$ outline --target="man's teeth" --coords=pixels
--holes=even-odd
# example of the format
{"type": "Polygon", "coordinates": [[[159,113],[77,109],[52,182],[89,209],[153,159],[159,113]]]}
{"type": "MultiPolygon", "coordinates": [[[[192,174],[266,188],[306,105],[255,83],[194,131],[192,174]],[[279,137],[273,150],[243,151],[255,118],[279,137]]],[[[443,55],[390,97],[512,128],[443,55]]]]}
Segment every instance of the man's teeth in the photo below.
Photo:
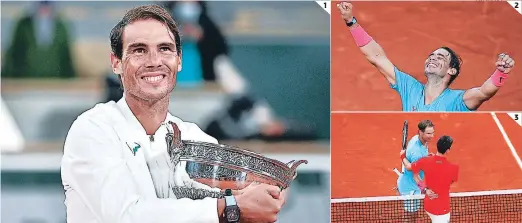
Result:
{"type": "Polygon", "coordinates": [[[161,80],[162,78],[163,80],[163,76],[161,74],[160,76],[146,77],[144,77],[145,80],[149,82],[157,82],[161,80]]]}

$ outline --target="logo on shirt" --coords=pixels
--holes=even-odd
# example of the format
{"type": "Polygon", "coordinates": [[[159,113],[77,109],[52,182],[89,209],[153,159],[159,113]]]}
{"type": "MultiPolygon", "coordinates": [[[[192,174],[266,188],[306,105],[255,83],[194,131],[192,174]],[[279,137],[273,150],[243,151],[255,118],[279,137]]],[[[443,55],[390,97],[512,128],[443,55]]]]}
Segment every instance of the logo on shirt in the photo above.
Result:
{"type": "Polygon", "coordinates": [[[135,156],[137,152],[141,146],[139,143],[135,142],[134,141],[134,146],[132,147],[127,143],[126,143],[128,147],[133,154],[135,156]]]}
{"type": "Polygon", "coordinates": [[[418,109],[414,106],[412,106],[412,111],[416,111],[418,109]]]}

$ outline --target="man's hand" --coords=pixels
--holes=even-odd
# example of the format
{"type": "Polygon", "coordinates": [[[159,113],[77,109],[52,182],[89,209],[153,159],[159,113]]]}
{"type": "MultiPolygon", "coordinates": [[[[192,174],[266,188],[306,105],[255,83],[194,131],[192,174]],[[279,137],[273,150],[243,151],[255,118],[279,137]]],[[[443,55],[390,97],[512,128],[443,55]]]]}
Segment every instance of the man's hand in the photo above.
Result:
{"type": "Polygon", "coordinates": [[[495,64],[498,70],[502,72],[503,73],[509,73],[513,68],[515,64],[515,61],[509,55],[502,53],[498,56],[498,58],[495,64]]]}
{"type": "Polygon", "coordinates": [[[406,151],[405,150],[401,150],[400,153],[401,162],[405,157],[406,159],[406,154],[405,156],[406,151]]]}
{"type": "Polygon", "coordinates": [[[429,199],[433,199],[438,198],[438,196],[435,192],[430,189],[427,189],[426,192],[426,196],[430,197],[429,198],[429,199]]]}
{"type": "Polygon", "coordinates": [[[353,17],[352,9],[353,7],[351,3],[347,2],[342,2],[338,4],[337,3],[337,8],[338,8],[341,14],[341,17],[347,22],[348,22],[352,21],[353,17]]]}
{"type": "Polygon", "coordinates": [[[236,196],[236,200],[241,213],[241,222],[276,222],[278,213],[279,213],[286,200],[286,194],[285,190],[281,191],[279,187],[265,184],[253,183],[242,190],[240,194],[236,196]]]}
{"type": "Polygon", "coordinates": [[[256,186],[262,183],[257,182],[253,182],[251,183],[246,187],[242,189],[238,190],[233,190],[232,192],[234,196],[240,195],[244,193],[245,191],[258,187],[256,186]]]}

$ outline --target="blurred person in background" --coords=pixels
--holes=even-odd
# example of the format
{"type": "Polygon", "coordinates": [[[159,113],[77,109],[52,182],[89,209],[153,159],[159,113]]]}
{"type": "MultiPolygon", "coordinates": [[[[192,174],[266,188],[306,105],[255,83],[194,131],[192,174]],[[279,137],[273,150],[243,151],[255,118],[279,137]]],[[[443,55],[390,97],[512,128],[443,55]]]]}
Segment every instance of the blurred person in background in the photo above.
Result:
{"type": "Polygon", "coordinates": [[[76,75],[71,55],[70,38],[69,30],[65,20],[57,12],[50,1],[41,1],[36,3],[34,11],[24,16],[18,20],[14,26],[14,31],[11,40],[11,44],[3,57],[2,72],[2,77],[23,78],[47,78],[51,77],[66,78],[75,77],[76,75]]]}
{"type": "MultiPolygon", "coordinates": [[[[202,69],[202,76],[205,81],[217,82],[229,96],[229,102],[225,105],[221,112],[217,112],[215,116],[210,118],[205,131],[221,140],[232,139],[263,139],[267,140],[314,139],[316,134],[310,129],[300,125],[279,119],[266,101],[252,93],[245,78],[237,69],[230,58],[230,49],[225,37],[216,23],[210,18],[206,1],[166,1],[165,6],[170,9],[173,17],[180,22],[182,32],[188,39],[189,44],[197,44],[198,53],[189,52],[194,55],[195,61],[191,61],[190,66],[200,61],[202,69]]],[[[184,59],[190,60],[185,57],[186,51],[183,51],[184,59]]],[[[184,68],[188,65],[183,60],[184,68]]],[[[199,74],[189,74],[193,76],[199,76],[199,74]]]]}
{"type": "MultiPolygon", "coordinates": [[[[202,79],[208,82],[217,82],[224,90],[228,96],[228,101],[217,114],[210,118],[204,130],[219,140],[250,139],[275,140],[310,140],[317,139],[316,132],[311,128],[300,123],[293,122],[279,118],[270,106],[267,101],[256,95],[252,92],[247,81],[237,69],[230,58],[230,49],[225,37],[216,23],[210,18],[206,1],[167,1],[162,4],[169,10],[172,16],[180,24],[180,31],[183,37],[183,69],[179,74],[179,81],[193,83],[202,79]]],[[[119,80],[113,75],[109,75],[106,84],[108,86],[107,101],[112,100],[116,101],[120,98],[122,93],[119,80]]]]}
{"type": "MultiPolygon", "coordinates": [[[[197,49],[200,63],[202,78],[206,81],[214,82],[217,78],[214,66],[215,61],[218,56],[223,55],[229,56],[229,47],[224,36],[217,25],[209,16],[206,2],[200,1],[168,1],[163,4],[168,10],[169,8],[171,14],[180,24],[181,31],[184,36],[184,44],[188,42],[190,46],[194,45],[194,48],[189,48],[190,50],[197,49]]],[[[183,53],[185,54],[185,44],[183,53]]]]}

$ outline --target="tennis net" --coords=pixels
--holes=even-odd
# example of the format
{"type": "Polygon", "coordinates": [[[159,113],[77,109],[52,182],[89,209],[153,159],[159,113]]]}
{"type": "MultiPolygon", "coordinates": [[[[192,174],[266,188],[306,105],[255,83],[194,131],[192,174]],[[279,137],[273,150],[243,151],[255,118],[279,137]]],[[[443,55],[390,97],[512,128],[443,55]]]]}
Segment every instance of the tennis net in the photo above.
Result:
{"type": "MultiPolygon", "coordinates": [[[[432,222],[424,210],[423,203],[424,195],[412,195],[410,196],[394,196],[355,198],[331,199],[331,223],[349,222],[432,222]]],[[[522,222],[522,189],[516,190],[505,190],[473,192],[451,193],[451,222],[476,222],[480,223],[485,222],[522,222]]]]}

